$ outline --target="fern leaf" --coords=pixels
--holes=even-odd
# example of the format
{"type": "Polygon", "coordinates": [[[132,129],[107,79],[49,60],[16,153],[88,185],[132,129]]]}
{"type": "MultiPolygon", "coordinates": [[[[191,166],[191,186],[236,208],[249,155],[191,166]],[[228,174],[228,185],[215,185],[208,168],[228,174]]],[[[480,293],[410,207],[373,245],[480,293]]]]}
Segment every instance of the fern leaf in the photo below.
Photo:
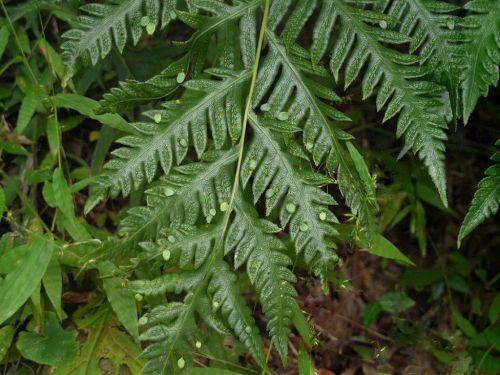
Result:
{"type": "Polygon", "coordinates": [[[217,315],[222,316],[233,332],[247,347],[262,367],[265,364],[261,340],[250,311],[241,295],[236,282],[236,276],[230,272],[229,267],[224,261],[220,260],[214,263],[210,262],[205,263],[204,268],[192,272],[188,272],[181,276],[177,274],[166,274],[154,280],[148,281],[134,281],[129,284],[132,290],[144,292],[148,295],[155,295],[167,292],[178,293],[186,291],[187,293],[184,303],[172,302],[166,305],[159,305],[143,316],[142,322],[148,329],[139,337],[144,341],[152,342],[143,352],[142,357],[149,360],[144,369],[144,373],[159,374],[178,373],[190,360],[194,337],[202,338],[196,332],[196,320],[193,312],[198,313],[209,326],[221,332],[228,333],[217,315]],[[208,302],[209,298],[212,302],[210,308],[208,302]],[[208,298],[203,295],[204,290],[207,294],[208,298]]]}
{"type": "MultiPolygon", "coordinates": [[[[311,49],[313,62],[318,61],[326,52],[329,45],[333,44],[329,67],[337,80],[341,71],[345,73],[344,84],[347,89],[360,74],[365,66],[362,83],[363,98],[369,98],[378,86],[376,99],[377,109],[385,108],[384,122],[399,114],[396,133],[398,137],[404,137],[405,143],[401,156],[410,150],[419,155],[426,166],[443,202],[446,203],[446,180],[444,166],[444,146],[447,110],[443,103],[443,90],[434,83],[421,79],[415,82],[414,78],[421,77],[429,73],[428,69],[417,64],[423,60],[419,57],[402,53],[385,45],[394,46],[412,41],[409,37],[401,33],[388,29],[387,26],[394,22],[394,18],[376,11],[358,8],[343,0],[323,1],[320,16],[315,24],[311,49]]],[[[304,12],[302,2],[294,9],[283,32],[285,38],[290,45],[297,36],[301,25],[306,24],[303,18],[300,23],[292,23],[295,13],[300,14],[305,18],[311,16],[316,6],[316,1],[307,1],[308,12],[304,12]]]]}
{"type": "Polygon", "coordinates": [[[193,347],[192,343],[189,337],[197,328],[193,310],[190,307],[189,302],[193,296],[187,296],[184,303],[178,302],[172,302],[167,305],[159,305],[143,316],[142,321],[147,328],[147,330],[139,336],[141,340],[151,342],[140,356],[148,361],[142,370],[142,374],[157,375],[176,374],[184,372],[185,365],[190,362],[192,356],[191,351],[193,347]]]}
{"type": "Polygon", "coordinates": [[[159,162],[164,173],[169,173],[172,165],[181,163],[187,155],[189,146],[193,145],[199,158],[205,150],[208,142],[207,132],[209,127],[212,132],[216,148],[221,148],[229,134],[232,140],[238,139],[241,131],[241,120],[237,121],[241,113],[241,97],[239,93],[240,87],[249,77],[249,72],[244,71],[229,76],[221,81],[211,80],[193,80],[183,84],[191,91],[194,97],[164,103],[163,110],[150,111],[144,114],[155,121],[131,124],[140,135],[123,137],[117,141],[126,146],[113,151],[115,158],[104,166],[104,173],[99,176],[93,193],[86,207],[87,213],[111,190],[112,196],[117,196],[121,191],[124,196],[128,196],[132,190],[138,189],[144,183],[151,182],[156,175],[159,162]]]}
{"type": "Polygon", "coordinates": [[[479,98],[488,94],[489,86],[497,86],[499,77],[500,51],[500,2],[487,0],[475,0],[467,3],[464,8],[473,13],[465,18],[463,22],[466,41],[466,53],[463,60],[465,66],[462,77],[462,94],[464,122],[467,123],[471,114],[474,109],[479,98]]]}
{"type": "MultiPolygon", "coordinates": [[[[476,192],[460,229],[458,237],[458,246],[460,246],[461,241],[486,219],[495,215],[498,211],[500,204],[500,152],[498,151],[490,158],[496,163],[485,170],[485,176],[479,183],[476,192]]],[[[496,146],[500,146],[500,141],[497,141],[496,146]]]]}
{"type": "Polygon", "coordinates": [[[269,43],[269,52],[264,61],[256,82],[254,107],[261,103],[261,111],[267,111],[269,115],[277,119],[281,118],[295,126],[304,123],[302,130],[302,137],[306,150],[312,154],[312,158],[317,166],[325,160],[327,169],[331,173],[337,172],[336,176],[340,190],[352,211],[359,216],[364,223],[372,223],[376,204],[372,192],[366,190],[360,182],[359,176],[344,142],[351,137],[335,126],[331,121],[344,121],[349,120],[343,113],[323,103],[317,98],[324,98],[335,101],[338,97],[333,91],[328,89],[317,81],[310,79],[306,75],[314,77],[324,77],[328,74],[323,68],[312,65],[304,58],[304,51],[297,48],[287,51],[284,46],[273,33],[267,31],[266,36],[269,43]],[[266,102],[262,103],[266,95],[270,96],[266,102]]]}
{"type": "Polygon", "coordinates": [[[296,292],[293,285],[296,281],[295,275],[287,268],[291,265],[291,260],[281,252],[284,248],[283,242],[271,235],[281,229],[270,222],[259,218],[254,208],[240,199],[237,204],[236,215],[228,231],[225,243],[225,253],[230,252],[234,247],[234,261],[237,268],[246,261],[247,270],[250,280],[259,294],[259,300],[263,308],[264,314],[268,322],[267,327],[276,348],[281,357],[282,363],[286,365],[288,349],[288,337],[290,333],[290,326],[294,309],[299,308],[295,300],[296,292]]]}
{"type": "Polygon", "coordinates": [[[459,56],[461,52],[461,46],[457,43],[463,39],[459,30],[462,19],[453,13],[461,8],[445,1],[425,0],[387,0],[385,4],[377,1],[373,4],[387,11],[385,12],[399,21],[398,28],[399,32],[410,37],[410,53],[418,53],[422,63],[424,63],[431,69],[436,81],[447,88],[455,117],[462,116],[458,113],[459,107],[460,65],[459,56]]]}
{"type": "Polygon", "coordinates": [[[216,309],[220,308],[221,313],[233,331],[240,340],[250,351],[258,363],[265,368],[265,360],[263,351],[263,347],[258,329],[255,325],[251,312],[241,294],[238,287],[236,276],[230,272],[229,267],[224,261],[220,261],[211,268],[209,285],[207,291],[213,303],[216,309]]]}
{"type": "Polygon", "coordinates": [[[130,281],[127,286],[132,291],[139,294],[147,296],[156,296],[168,293],[172,293],[179,294],[191,290],[195,285],[201,281],[201,274],[198,272],[183,272],[181,273],[167,273],[155,279],[149,280],[138,280],[130,281]]]}
{"type": "MultiPolygon", "coordinates": [[[[255,23],[256,11],[261,4],[261,0],[239,1],[231,5],[226,4],[222,2],[198,0],[194,0],[189,3],[199,12],[190,12],[176,11],[177,16],[185,23],[196,30],[189,40],[184,43],[185,47],[189,48],[188,53],[191,66],[191,71],[195,77],[204,67],[204,64],[207,58],[208,50],[212,36],[217,35],[219,47],[224,51],[229,44],[224,44],[225,38],[233,38],[240,34],[241,36],[241,51],[244,57],[245,68],[251,67],[255,50],[255,40],[251,40],[252,35],[255,35],[255,23]],[[239,29],[233,26],[238,21],[240,22],[239,29]],[[199,11],[211,14],[211,16],[203,15],[199,11]]],[[[224,64],[220,65],[234,69],[235,65],[231,67],[224,64]]]]}
{"type": "Polygon", "coordinates": [[[332,197],[323,191],[320,187],[331,182],[329,178],[311,171],[306,172],[300,160],[285,152],[285,145],[277,136],[263,125],[254,114],[249,117],[255,134],[242,165],[243,187],[247,185],[253,176],[252,188],[254,203],[264,194],[266,203],[266,214],[269,215],[273,209],[278,208],[281,225],[289,227],[290,235],[294,242],[297,253],[304,251],[305,260],[317,274],[324,277],[331,267],[336,256],[332,248],[336,247],[332,238],[337,234],[331,223],[339,222],[327,206],[337,204],[332,197]]]}
{"type": "Polygon", "coordinates": [[[133,238],[137,241],[155,238],[154,233],[160,233],[162,228],[172,223],[194,224],[202,213],[206,222],[210,222],[213,217],[219,211],[221,203],[228,201],[230,192],[231,176],[228,169],[236,160],[236,153],[234,149],[224,151],[207,153],[204,157],[204,161],[181,166],[174,168],[173,172],[158,185],[154,186],[147,190],[147,206],[129,209],[127,217],[120,224],[120,233],[126,235],[129,239],[133,238]]]}
{"type": "MultiPolygon", "coordinates": [[[[230,167],[235,163],[237,157],[235,148],[224,151],[212,151],[204,154],[203,161],[173,168],[168,178],[162,178],[160,182],[146,191],[146,205],[130,208],[124,219],[120,222],[119,233],[125,237],[120,240],[107,241],[100,247],[92,252],[89,257],[98,259],[105,254],[108,259],[118,260],[129,257],[135,246],[147,241],[153,241],[160,237],[165,237],[166,244],[174,259],[175,247],[173,249],[164,229],[173,226],[194,225],[202,214],[206,223],[211,222],[216,213],[220,211],[221,203],[229,201],[231,181],[230,167]]],[[[151,250],[145,260],[157,258],[161,253],[158,249],[163,248],[161,243],[151,250]]],[[[181,239],[182,226],[179,233],[170,232],[175,238],[181,239]]],[[[189,237],[183,237],[187,242],[180,241],[178,245],[184,245],[189,242],[189,237]]],[[[151,248],[150,244],[143,245],[151,248]]]]}
{"type": "Polygon", "coordinates": [[[121,1],[113,0],[109,4],[93,3],[84,5],[80,8],[86,15],[78,17],[74,28],[63,34],[65,41],[61,46],[63,61],[68,69],[68,77],[74,76],[78,60],[82,60],[84,64],[96,64],[98,60],[107,56],[114,44],[121,53],[130,35],[134,45],[138,42],[142,34],[141,18],[146,17],[147,23],[156,26],[161,25],[162,29],[171,19],[175,0],[127,0],[121,1]]]}
{"type": "Polygon", "coordinates": [[[156,100],[164,97],[172,93],[177,88],[177,83],[175,78],[169,78],[162,75],[158,75],[145,82],[141,82],[133,80],[127,80],[119,83],[118,87],[111,89],[111,91],[103,96],[103,99],[99,102],[100,107],[96,114],[109,113],[114,113],[119,112],[141,103],[156,100]]]}
{"type": "Polygon", "coordinates": [[[95,112],[99,114],[109,112],[113,113],[121,111],[145,102],[151,102],[165,97],[173,93],[180,85],[184,81],[188,63],[185,56],[171,64],[159,74],[151,78],[144,82],[140,82],[135,80],[127,80],[120,82],[118,87],[112,88],[110,92],[103,95],[103,99],[99,102],[100,106],[95,112]]]}

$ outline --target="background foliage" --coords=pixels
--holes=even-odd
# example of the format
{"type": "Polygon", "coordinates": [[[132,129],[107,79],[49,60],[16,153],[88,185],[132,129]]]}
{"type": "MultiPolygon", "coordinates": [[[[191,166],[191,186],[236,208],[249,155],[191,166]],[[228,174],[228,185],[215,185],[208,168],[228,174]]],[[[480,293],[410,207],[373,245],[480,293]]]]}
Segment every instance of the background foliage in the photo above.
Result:
{"type": "Polygon", "coordinates": [[[314,373],[497,374],[500,370],[500,302],[498,268],[499,226],[494,217],[500,202],[499,116],[497,83],[500,54],[500,2],[496,0],[453,1],[407,0],[361,1],[270,1],[223,2],[208,0],[185,1],[130,0],[101,2],[33,0],[1,2],[0,35],[0,128],[1,176],[0,205],[2,236],[0,240],[0,365],[4,374],[54,373],[59,374],[155,374],[314,373]]]}

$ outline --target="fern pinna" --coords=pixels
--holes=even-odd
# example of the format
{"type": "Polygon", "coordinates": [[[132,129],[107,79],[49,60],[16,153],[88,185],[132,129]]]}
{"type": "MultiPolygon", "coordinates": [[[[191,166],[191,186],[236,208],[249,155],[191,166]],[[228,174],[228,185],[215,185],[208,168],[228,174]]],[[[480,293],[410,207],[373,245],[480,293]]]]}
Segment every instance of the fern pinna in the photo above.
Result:
{"type": "Polygon", "coordinates": [[[261,367],[266,367],[262,341],[250,310],[237,284],[240,267],[247,273],[262,307],[273,346],[286,363],[292,313],[296,311],[293,265],[300,263],[327,285],[327,277],[339,259],[334,249],[340,240],[338,232],[339,219],[332,209],[337,203],[329,192],[337,190],[355,219],[358,234],[369,237],[375,230],[376,201],[375,183],[345,127],[350,118],[340,110],[344,100],[334,89],[346,90],[360,80],[363,99],[373,97],[386,122],[394,118],[396,135],[402,138],[401,157],[410,151],[419,157],[427,169],[443,202],[447,202],[444,156],[447,123],[462,116],[466,122],[476,102],[498,79],[500,1],[475,0],[465,5],[468,15],[461,19],[458,5],[432,0],[349,1],[345,0],[254,0],[231,1],[205,0],[126,0],[86,5],[76,27],[65,34],[64,57],[70,76],[77,73],[79,66],[105,58],[114,46],[121,52],[129,38],[135,45],[144,33],[167,32],[170,23],[183,24],[192,32],[187,40],[171,45],[176,60],[160,74],[144,82],[127,80],[102,98],[100,112],[120,112],[143,103],[153,103],[117,142],[121,145],[95,181],[86,208],[87,213],[109,195],[126,197],[139,190],[145,193],[145,205],[131,208],[119,226],[120,239],[106,242],[92,254],[122,262],[128,258],[136,276],[127,284],[141,302],[144,298],[149,308],[139,321],[143,328],[142,339],[149,344],[142,355],[148,359],[144,374],[170,374],[192,365],[190,354],[203,344],[201,321],[209,330],[236,335],[261,367]]]}

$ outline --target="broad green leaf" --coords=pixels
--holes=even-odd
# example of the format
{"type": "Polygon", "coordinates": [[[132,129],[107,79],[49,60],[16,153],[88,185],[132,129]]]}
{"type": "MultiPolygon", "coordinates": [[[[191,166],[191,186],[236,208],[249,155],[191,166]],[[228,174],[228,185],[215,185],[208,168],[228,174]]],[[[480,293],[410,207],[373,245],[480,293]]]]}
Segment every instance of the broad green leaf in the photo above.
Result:
{"type": "Polygon", "coordinates": [[[481,372],[481,374],[492,375],[498,375],[500,372],[500,359],[496,356],[488,352],[482,351],[472,351],[472,357],[476,365],[481,372]]]}
{"type": "Polygon", "coordinates": [[[0,363],[2,362],[8,351],[10,347],[15,331],[13,326],[9,325],[5,326],[0,328],[0,363]]]}
{"type": "Polygon", "coordinates": [[[5,193],[3,187],[0,186],[0,218],[1,218],[6,208],[5,195],[5,193]]]}
{"type": "Polygon", "coordinates": [[[21,354],[26,358],[37,363],[53,366],[60,366],[70,362],[75,358],[77,346],[75,332],[69,332],[60,327],[55,314],[48,311],[45,315],[45,321],[43,334],[39,335],[31,332],[21,332],[16,345],[21,354]]]}
{"type": "Polygon", "coordinates": [[[51,240],[42,237],[34,236],[28,244],[22,246],[30,251],[23,259],[22,264],[17,267],[7,274],[0,286],[0,320],[0,324],[4,322],[16,312],[33,293],[38,286],[49,264],[55,245],[51,240]]]}
{"type": "Polygon", "coordinates": [[[130,133],[131,130],[126,121],[120,116],[116,114],[110,114],[96,115],[94,111],[99,107],[98,102],[84,96],[66,93],[61,93],[54,96],[54,100],[56,108],[65,108],[74,110],[90,118],[110,127],[130,133]]]}
{"type": "Polygon", "coordinates": [[[59,124],[55,116],[50,116],[47,121],[46,126],[46,131],[50,152],[55,156],[57,155],[61,147],[60,143],[59,130],[59,124]]]}
{"type": "Polygon", "coordinates": [[[414,306],[415,305],[415,301],[407,296],[404,292],[388,292],[381,297],[378,301],[381,309],[386,312],[393,314],[398,314],[414,306]]]}
{"type": "Polygon", "coordinates": [[[0,258],[0,274],[7,274],[16,268],[21,267],[25,259],[32,251],[31,247],[25,245],[23,246],[19,246],[11,249],[7,249],[0,258]]]}
{"type": "Polygon", "coordinates": [[[62,287],[62,274],[60,265],[58,261],[54,256],[50,261],[45,274],[43,277],[42,282],[46,293],[59,319],[62,320],[66,318],[66,315],[61,305],[62,287]]]}
{"type": "Polygon", "coordinates": [[[22,134],[28,125],[32,118],[39,103],[39,99],[35,90],[30,90],[27,94],[23,99],[20,107],[17,121],[16,128],[17,133],[22,134]]]}
{"type": "Polygon", "coordinates": [[[140,352],[140,347],[133,342],[128,335],[121,331],[117,328],[114,316],[109,306],[104,305],[91,315],[83,319],[76,319],[78,329],[86,331],[87,335],[77,355],[72,362],[57,368],[53,375],[102,375],[100,368],[101,361],[104,359],[109,360],[113,367],[116,374],[122,366],[128,367],[132,374],[140,374],[144,363],[141,359],[138,359],[140,352]]]}
{"type": "Polygon", "coordinates": [[[458,327],[464,334],[470,338],[472,338],[477,335],[477,331],[473,325],[454,308],[453,307],[452,314],[453,320],[458,327]]]}
{"type": "Polygon", "coordinates": [[[125,286],[126,280],[120,277],[120,272],[113,263],[106,261],[99,265],[99,270],[105,292],[109,302],[118,319],[132,336],[136,339],[138,336],[138,330],[136,304],[133,292],[125,286]]]}
{"type": "Polygon", "coordinates": [[[315,371],[313,363],[311,358],[309,354],[303,345],[301,345],[299,349],[298,358],[298,365],[299,375],[314,375],[316,371],[315,371]]]}
{"type": "Polygon", "coordinates": [[[25,156],[29,155],[29,152],[21,145],[17,143],[5,140],[0,140],[0,150],[4,151],[7,153],[15,155],[21,155],[25,156]]]}
{"type": "Polygon", "coordinates": [[[375,234],[366,238],[362,236],[361,238],[360,245],[369,252],[375,255],[385,258],[395,260],[407,265],[414,265],[414,263],[399,250],[399,249],[383,236],[379,234],[375,234]]]}
{"type": "Polygon", "coordinates": [[[403,285],[409,285],[414,287],[415,289],[420,290],[427,286],[437,283],[442,280],[444,276],[441,270],[435,269],[407,269],[401,278],[399,282],[403,285]]]}
{"type": "Polygon", "coordinates": [[[10,34],[10,30],[8,26],[6,25],[2,25],[4,26],[0,27],[0,60],[4,52],[8,42],[10,34]]]}
{"type": "Polygon", "coordinates": [[[488,314],[490,322],[492,324],[496,323],[500,316],[500,293],[498,293],[495,297],[491,303],[488,314]]]}
{"type": "Polygon", "coordinates": [[[53,202],[60,211],[59,211],[63,216],[62,224],[75,241],[83,241],[91,239],[84,225],[78,221],[75,215],[72,194],[61,169],[60,168],[56,168],[53,174],[52,189],[54,201],[53,202]]]}
{"type": "Polygon", "coordinates": [[[363,324],[368,327],[372,325],[375,322],[382,311],[382,307],[380,303],[377,301],[373,302],[371,302],[366,305],[363,311],[363,324]]]}

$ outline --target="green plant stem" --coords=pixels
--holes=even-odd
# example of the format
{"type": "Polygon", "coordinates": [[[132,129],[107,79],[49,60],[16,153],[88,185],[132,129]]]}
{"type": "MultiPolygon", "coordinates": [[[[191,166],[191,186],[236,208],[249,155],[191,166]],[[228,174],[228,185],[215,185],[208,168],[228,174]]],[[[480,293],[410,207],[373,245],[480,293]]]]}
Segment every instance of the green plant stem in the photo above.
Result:
{"type": "Polygon", "coordinates": [[[256,53],[254,63],[252,69],[252,74],[249,91],[246,102],[242,124],[242,131],[239,146],[239,152],[231,195],[229,203],[229,207],[227,211],[221,237],[223,239],[228,226],[230,217],[234,204],[235,197],[239,182],[239,177],[243,156],[245,141],[246,129],[247,127],[249,114],[253,97],[254,89],[258,71],[264,36],[267,24],[268,12],[269,12],[270,0],[265,0],[264,12],[260,29],[256,53]]]}

